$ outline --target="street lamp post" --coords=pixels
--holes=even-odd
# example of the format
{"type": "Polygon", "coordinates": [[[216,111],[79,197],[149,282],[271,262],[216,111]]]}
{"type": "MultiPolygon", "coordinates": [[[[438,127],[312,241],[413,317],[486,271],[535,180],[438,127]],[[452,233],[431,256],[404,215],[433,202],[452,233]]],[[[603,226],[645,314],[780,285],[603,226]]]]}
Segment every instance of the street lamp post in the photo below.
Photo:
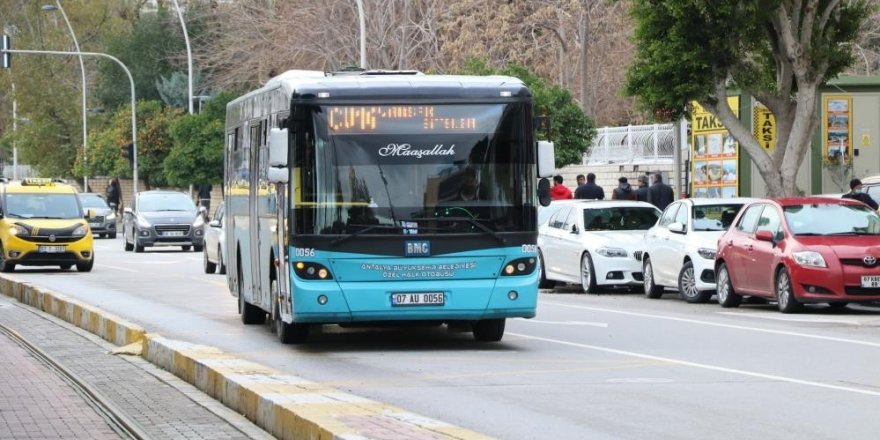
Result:
{"type": "Polygon", "coordinates": [[[366,69],[366,56],[365,49],[366,45],[365,26],[365,21],[363,5],[363,0],[356,0],[357,5],[358,9],[359,18],[360,38],[360,66],[362,69],[366,69]]]}
{"type": "Polygon", "coordinates": [[[17,123],[18,119],[17,114],[17,98],[15,95],[15,84],[13,81],[11,84],[11,89],[13,94],[12,109],[13,131],[13,139],[12,143],[13,157],[13,180],[18,180],[18,172],[17,141],[16,137],[17,131],[17,123]]]}
{"type": "Polygon", "coordinates": [[[187,29],[185,23],[182,12],[179,5],[178,0],[173,0],[182,28],[187,50],[188,72],[188,114],[194,114],[193,93],[193,68],[191,47],[187,29]]]}
{"type": "MultiPolygon", "coordinates": [[[[87,163],[87,97],[86,74],[84,66],[84,61],[82,55],[79,55],[79,62],[81,71],[82,103],[82,123],[83,145],[83,160],[87,163]]],[[[69,31],[74,43],[75,49],[77,53],[81,52],[79,44],[71,24],[59,0],[55,0],[55,5],[44,5],[41,10],[48,11],[60,11],[69,31]]],[[[84,192],[88,192],[88,175],[84,172],[83,181],[84,192]]]]}

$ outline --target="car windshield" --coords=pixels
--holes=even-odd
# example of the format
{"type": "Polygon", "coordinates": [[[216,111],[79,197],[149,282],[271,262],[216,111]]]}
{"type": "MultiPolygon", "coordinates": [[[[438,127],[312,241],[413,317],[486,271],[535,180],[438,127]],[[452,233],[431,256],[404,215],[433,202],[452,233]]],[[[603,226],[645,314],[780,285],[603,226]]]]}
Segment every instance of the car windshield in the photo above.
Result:
{"type": "Polygon", "coordinates": [[[613,207],[611,208],[597,208],[584,210],[584,223],[586,231],[602,231],[609,230],[614,231],[637,230],[646,230],[651,228],[656,222],[661,212],[655,208],[649,207],[613,207]]]}
{"type": "Polygon", "coordinates": [[[739,211],[743,205],[741,204],[718,204],[712,205],[694,206],[692,209],[693,225],[693,231],[724,231],[728,229],[739,211]]]}
{"type": "Polygon", "coordinates": [[[80,200],[84,208],[88,208],[109,209],[108,205],[104,199],[99,196],[95,194],[79,194],[80,200]]]}
{"type": "Polygon", "coordinates": [[[193,211],[196,209],[193,201],[186,195],[182,193],[153,193],[151,194],[140,194],[138,197],[138,210],[146,212],[155,211],[193,211]]]}
{"type": "Polygon", "coordinates": [[[6,202],[6,215],[11,218],[67,219],[82,218],[82,212],[76,195],[72,193],[66,194],[22,193],[7,193],[6,202]]]}
{"type": "Polygon", "coordinates": [[[832,203],[817,203],[788,206],[783,207],[786,220],[791,232],[796,235],[880,235],[880,216],[874,211],[863,205],[838,204],[832,203]]]}

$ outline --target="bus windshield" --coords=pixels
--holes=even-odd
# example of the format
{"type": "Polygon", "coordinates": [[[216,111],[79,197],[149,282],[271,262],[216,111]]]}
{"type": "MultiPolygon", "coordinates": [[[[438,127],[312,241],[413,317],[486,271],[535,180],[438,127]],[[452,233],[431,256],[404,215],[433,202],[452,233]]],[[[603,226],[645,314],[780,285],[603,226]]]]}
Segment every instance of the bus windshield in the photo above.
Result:
{"type": "Polygon", "coordinates": [[[301,189],[293,202],[296,219],[296,232],[302,234],[404,234],[472,232],[478,230],[493,232],[520,232],[534,229],[532,158],[526,140],[523,105],[517,104],[448,104],[450,105],[326,106],[314,107],[312,131],[299,138],[295,161],[301,189]]]}

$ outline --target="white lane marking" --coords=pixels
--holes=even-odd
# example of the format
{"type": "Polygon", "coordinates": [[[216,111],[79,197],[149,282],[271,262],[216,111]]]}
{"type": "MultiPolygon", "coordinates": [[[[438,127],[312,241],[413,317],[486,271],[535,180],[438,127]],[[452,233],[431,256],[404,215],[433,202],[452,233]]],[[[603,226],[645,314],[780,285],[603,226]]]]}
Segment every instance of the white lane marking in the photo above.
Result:
{"type": "Polygon", "coordinates": [[[865,324],[858,321],[849,320],[833,319],[817,317],[806,317],[784,316],[776,314],[750,314],[735,312],[714,312],[717,314],[735,316],[749,318],[773,320],[790,322],[807,323],[836,324],[843,324],[857,326],[861,326],[865,324]]]}
{"type": "Polygon", "coordinates": [[[99,262],[95,263],[99,267],[104,267],[116,270],[119,270],[132,273],[141,273],[141,271],[125,267],[116,266],[104,264],[99,262]]]}
{"type": "Polygon", "coordinates": [[[540,337],[508,332],[509,335],[534,340],[587,349],[637,358],[664,362],[672,364],[738,375],[802,385],[880,397],[880,392],[864,389],[840,386],[782,376],[767,374],[688,361],[610,348],[540,337]]]}
{"type": "Polygon", "coordinates": [[[720,323],[715,322],[642,313],[616,310],[595,307],[583,306],[560,303],[555,303],[551,301],[542,301],[541,305],[553,305],[563,307],[604,312],[647,318],[681,322],[718,327],[789,336],[861,345],[880,348],[880,343],[871,342],[851,339],[826,336],[803,333],[746,326],[720,323]]]}
{"type": "Polygon", "coordinates": [[[519,321],[524,322],[534,323],[549,324],[564,325],[583,326],[591,326],[605,328],[609,327],[607,323],[596,322],[574,321],[554,321],[540,320],[520,318],[519,321]]]}

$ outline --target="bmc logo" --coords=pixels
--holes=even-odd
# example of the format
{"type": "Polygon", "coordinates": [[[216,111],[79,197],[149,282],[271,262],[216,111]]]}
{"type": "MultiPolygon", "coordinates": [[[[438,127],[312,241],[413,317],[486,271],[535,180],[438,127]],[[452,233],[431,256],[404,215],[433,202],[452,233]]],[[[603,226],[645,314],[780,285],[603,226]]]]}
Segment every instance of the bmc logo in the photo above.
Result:
{"type": "Polygon", "coordinates": [[[426,241],[405,241],[405,256],[430,256],[430,242],[426,241]]]}

